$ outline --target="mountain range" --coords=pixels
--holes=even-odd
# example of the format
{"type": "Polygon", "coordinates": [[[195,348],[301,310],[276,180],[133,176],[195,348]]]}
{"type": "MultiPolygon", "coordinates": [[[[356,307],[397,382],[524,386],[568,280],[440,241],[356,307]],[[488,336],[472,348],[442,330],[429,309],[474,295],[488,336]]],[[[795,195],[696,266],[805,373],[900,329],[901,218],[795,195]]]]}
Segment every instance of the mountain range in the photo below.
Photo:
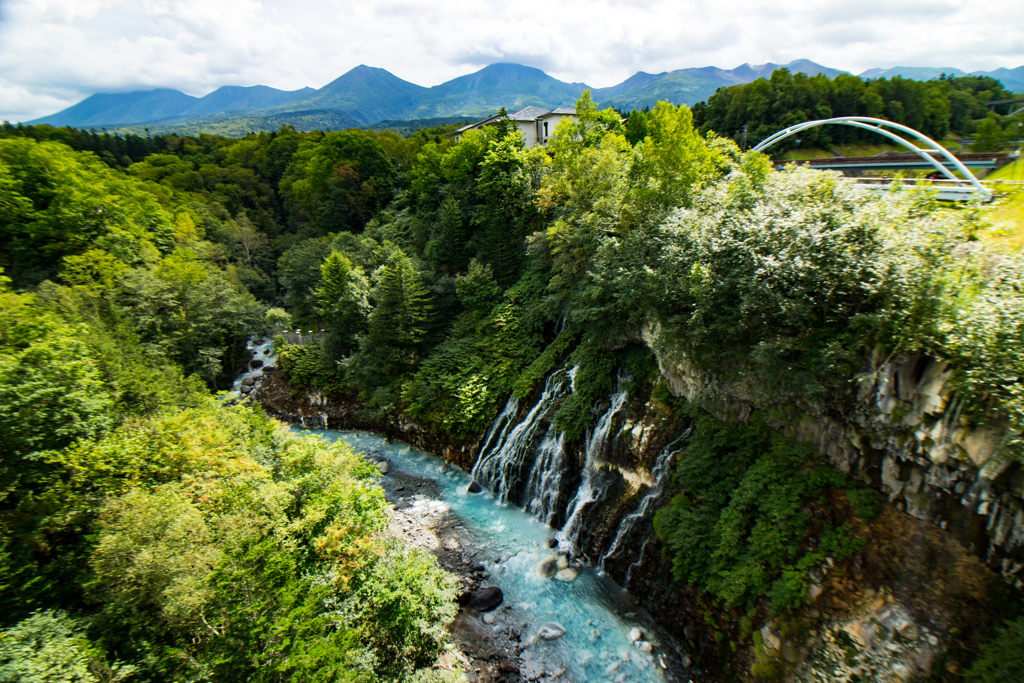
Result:
{"type": "MultiPolygon", "coordinates": [[[[808,60],[796,60],[786,64],[743,65],[729,71],[712,67],[683,69],[655,74],[639,72],[616,86],[593,89],[583,83],[564,83],[535,68],[509,63],[492,64],[474,73],[428,88],[405,81],[382,69],[360,65],[319,89],[284,91],[264,86],[224,86],[200,99],[172,89],[92,95],[69,109],[27,123],[140,132],[144,128],[151,132],[203,131],[231,135],[289,124],[301,130],[365,127],[383,121],[408,121],[428,119],[473,119],[487,117],[502,107],[512,112],[530,105],[549,108],[572,105],[587,88],[599,105],[625,110],[654,106],[660,100],[689,105],[708,99],[719,87],[747,83],[770,74],[783,66],[794,72],[833,77],[846,72],[822,66],[808,60]]],[[[944,74],[968,75],[956,68],[897,67],[889,69],[871,69],[859,75],[863,78],[890,78],[896,75],[924,81],[944,74]]],[[[1024,66],[972,74],[998,77],[1007,89],[1024,92],[1024,66]]]]}

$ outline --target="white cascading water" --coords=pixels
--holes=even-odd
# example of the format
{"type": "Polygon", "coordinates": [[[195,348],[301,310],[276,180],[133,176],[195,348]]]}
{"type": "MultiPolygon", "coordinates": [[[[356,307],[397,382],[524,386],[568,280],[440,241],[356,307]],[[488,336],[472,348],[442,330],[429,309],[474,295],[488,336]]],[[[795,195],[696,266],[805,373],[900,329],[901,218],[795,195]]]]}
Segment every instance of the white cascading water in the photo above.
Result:
{"type": "Polygon", "coordinates": [[[471,473],[473,479],[495,492],[501,504],[508,504],[516,491],[524,464],[539,426],[557,400],[562,397],[575,376],[576,368],[568,372],[556,372],[548,377],[541,397],[524,419],[509,430],[514,412],[508,404],[502,415],[510,414],[505,418],[507,422],[498,439],[491,444],[491,439],[498,426],[497,420],[484,444],[488,450],[481,449],[481,453],[471,473]]]}
{"type": "Polygon", "coordinates": [[[614,540],[609,549],[600,560],[599,569],[604,572],[606,560],[616,556],[622,551],[626,541],[638,524],[649,518],[653,510],[660,501],[664,494],[671,476],[671,462],[673,457],[683,449],[680,443],[685,441],[689,434],[689,428],[683,435],[664,448],[657,458],[651,473],[654,477],[655,483],[641,500],[636,509],[622,520],[614,540]]]}
{"type": "Polygon", "coordinates": [[[562,475],[565,469],[564,433],[558,433],[553,423],[549,428],[539,448],[538,454],[531,469],[526,490],[526,510],[540,521],[550,526],[558,510],[562,475]]]}
{"type": "Polygon", "coordinates": [[[263,375],[265,370],[276,367],[278,357],[273,352],[273,339],[269,337],[258,338],[254,337],[247,342],[247,348],[252,351],[252,361],[262,361],[260,368],[248,369],[236,377],[232,385],[231,392],[239,393],[245,379],[252,378],[258,381],[263,375]]]}
{"type": "Polygon", "coordinates": [[[510,427],[514,424],[513,420],[518,410],[518,398],[513,394],[509,399],[502,413],[493,421],[490,429],[487,434],[480,452],[481,454],[487,453],[496,434],[498,434],[498,443],[500,444],[504,439],[510,427]]]}
{"type": "Polygon", "coordinates": [[[621,391],[612,396],[611,405],[606,413],[601,418],[587,440],[585,459],[581,482],[575,496],[569,506],[570,512],[563,528],[557,535],[560,548],[568,551],[575,555],[579,553],[579,537],[582,526],[582,517],[585,507],[597,500],[603,492],[593,486],[594,463],[596,459],[604,450],[614,416],[620,411],[625,404],[628,393],[621,391]]]}

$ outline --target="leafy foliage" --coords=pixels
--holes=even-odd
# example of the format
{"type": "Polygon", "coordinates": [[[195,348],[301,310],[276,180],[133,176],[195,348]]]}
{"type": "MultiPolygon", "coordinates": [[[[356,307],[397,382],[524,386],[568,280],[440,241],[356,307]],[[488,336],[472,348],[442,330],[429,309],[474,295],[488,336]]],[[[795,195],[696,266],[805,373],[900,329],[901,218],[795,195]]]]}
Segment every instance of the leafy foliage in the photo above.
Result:
{"type": "Polygon", "coordinates": [[[675,577],[719,598],[727,608],[739,606],[753,607],[762,596],[769,599],[773,613],[803,604],[808,583],[807,570],[824,560],[825,553],[834,553],[843,560],[864,543],[852,540],[846,528],[835,530],[811,519],[806,506],[825,503],[828,490],[845,485],[845,476],[824,464],[811,446],[773,437],[764,425],[726,425],[702,416],[696,419],[687,445],[680,454],[672,477],[676,495],[655,514],[655,530],[671,552],[675,577]],[[806,546],[803,538],[810,527],[821,537],[816,550],[806,546]]]}
{"type": "Polygon", "coordinates": [[[127,679],[135,670],[135,666],[118,664],[108,665],[101,648],[89,641],[83,625],[62,611],[47,610],[37,612],[15,625],[0,631],[0,680],[6,681],[52,683],[105,681],[111,683],[127,679]]]}
{"type": "MultiPolygon", "coordinates": [[[[972,134],[987,117],[986,101],[1012,97],[996,79],[977,76],[947,77],[925,82],[896,77],[865,81],[857,76],[842,74],[832,79],[822,74],[811,76],[779,68],[767,79],[759,79],[747,84],[722,88],[705,103],[694,105],[695,124],[706,134],[712,131],[741,143],[747,137],[751,146],[779,130],[804,121],[843,116],[866,116],[887,119],[913,128],[936,140],[943,140],[951,130],[963,135],[972,134]]],[[[804,147],[828,147],[834,144],[848,144],[859,141],[876,142],[880,139],[876,134],[845,126],[811,128],[802,135],[804,147]]],[[[779,144],[772,150],[782,154],[798,143],[791,140],[779,144]]]]}
{"type": "Polygon", "coordinates": [[[989,642],[982,646],[976,661],[966,674],[965,679],[973,683],[1007,683],[1020,680],[1024,672],[1024,618],[1019,618],[999,628],[989,642]]]}

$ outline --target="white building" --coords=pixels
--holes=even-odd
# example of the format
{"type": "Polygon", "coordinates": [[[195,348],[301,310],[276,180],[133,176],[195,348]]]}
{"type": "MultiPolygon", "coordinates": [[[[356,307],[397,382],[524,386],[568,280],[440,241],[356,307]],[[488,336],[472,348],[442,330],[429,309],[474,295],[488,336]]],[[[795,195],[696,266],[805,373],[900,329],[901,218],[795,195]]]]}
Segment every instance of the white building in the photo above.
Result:
{"type": "MultiPolygon", "coordinates": [[[[531,106],[507,115],[507,118],[515,122],[524,136],[526,147],[542,146],[546,145],[551,135],[553,135],[559,123],[565,118],[570,118],[576,122],[575,108],[559,108],[552,110],[531,106]]],[[[464,126],[453,133],[454,138],[457,142],[466,131],[477,129],[493,124],[498,121],[500,117],[496,115],[481,121],[464,126]]]]}

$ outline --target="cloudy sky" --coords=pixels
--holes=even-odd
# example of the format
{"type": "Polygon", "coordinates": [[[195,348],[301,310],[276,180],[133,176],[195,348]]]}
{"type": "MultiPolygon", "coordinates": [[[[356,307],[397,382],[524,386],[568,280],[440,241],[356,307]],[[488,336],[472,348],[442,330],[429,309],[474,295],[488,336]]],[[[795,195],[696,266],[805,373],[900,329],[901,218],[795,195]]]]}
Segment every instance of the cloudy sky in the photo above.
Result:
{"type": "Polygon", "coordinates": [[[882,2],[815,0],[574,0],[531,3],[488,0],[455,3],[429,0],[0,0],[0,119],[27,120],[59,111],[95,92],[119,92],[169,86],[200,97],[222,85],[268,85],[284,89],[320,87],[358,64],[382,67],[405,79],[428,87],[495,62],[512,61],[540,68],[557,78],[601,87],[616,84],[639,70],[653,72],[712,65],[724,68],[803,58],[856,73],[874,67],[909,66],[957,67],[966,71],[1024,66],[1024,0],[990,0],[982,6],[963,0],[889,0],[882,2]]]}

